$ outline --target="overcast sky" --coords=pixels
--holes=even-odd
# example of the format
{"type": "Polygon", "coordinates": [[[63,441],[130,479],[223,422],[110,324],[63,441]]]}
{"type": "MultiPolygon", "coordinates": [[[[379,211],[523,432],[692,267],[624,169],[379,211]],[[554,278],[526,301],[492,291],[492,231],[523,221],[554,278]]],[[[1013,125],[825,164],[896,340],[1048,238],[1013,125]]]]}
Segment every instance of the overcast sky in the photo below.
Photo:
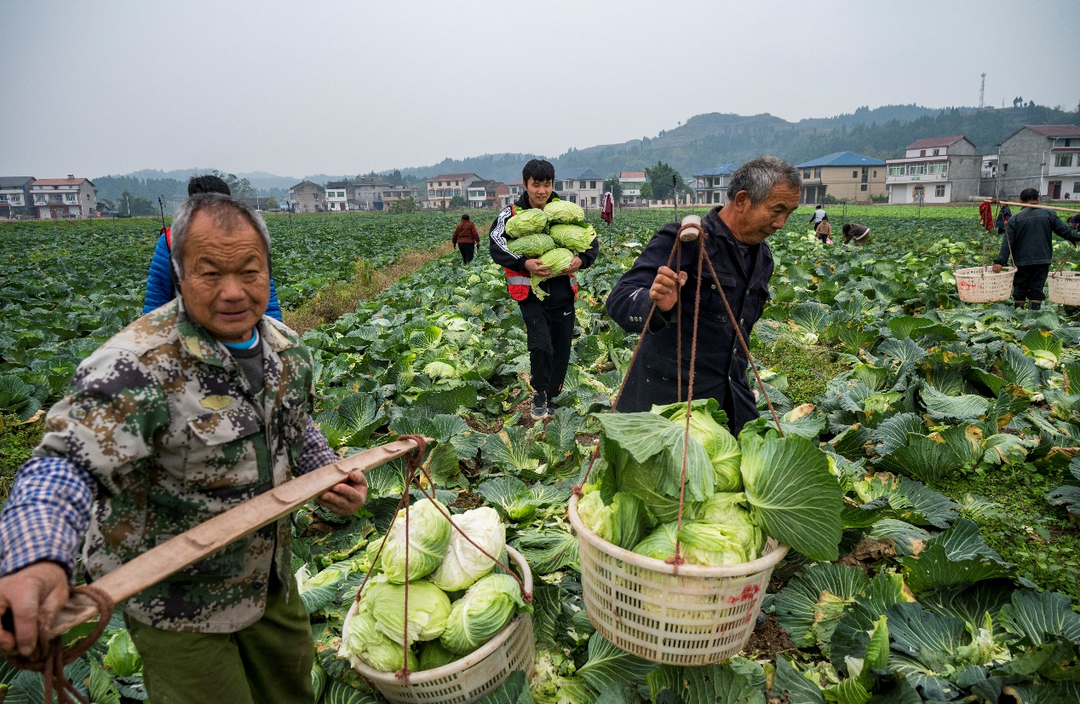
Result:
{"type": "Polygon", "coordinates": [[[1075,0],[866,0],[810,2],[794,0],[698,0],[386,2],[283,2],[276,0],[76,1],[0,0],[0,57],[5,68],[0,88],[0,175],[100,177],[143,169],[217,168],[231,173],[265,171],[284,176],[362,173],[497,152],[529,152],[556,157],[567,150],[655,135],[699,113],[722,112],[750,115],[767,112],[791,121],[851,112],[861,106],[914,103],[929,107],[976,106],[981,72],[986,72],[985,103],[998,107],[1017,97],[1074,111],[1080,98],[1080,4],[1075,0]]]}

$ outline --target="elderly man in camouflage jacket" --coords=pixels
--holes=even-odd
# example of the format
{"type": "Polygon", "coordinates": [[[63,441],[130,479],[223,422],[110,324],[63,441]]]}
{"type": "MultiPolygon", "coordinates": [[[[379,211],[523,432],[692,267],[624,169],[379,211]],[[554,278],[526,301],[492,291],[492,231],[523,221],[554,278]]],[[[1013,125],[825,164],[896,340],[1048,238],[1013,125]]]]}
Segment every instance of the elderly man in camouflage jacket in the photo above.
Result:
{"type": "MultiPolygon", "coordinates": [[[[28,653],[36,646],[39,624],[47,623],[67,600],[79,539],[84,533],[83,564],[90,578],[97,578],[169,538],[302,473],[337,460],[310,417],[313,394],[312,358],[295,333],[264,314],[270,293],[269,235],[258,213],[228,196],[206,193],[183,203],[173,223],[173,263],[182,297],[137,320],[99,348],[79,366],[66,396],[48,414],[43,440],[20,471],[0,523],[0,613],[11,610],[15,633],[0,632],[0,650],[28,653]]],[[[291,573],[289,521],[280,520],[129,599],[123,606],[129,630],[143,658],[147,690],[154,702],[313,702],[310,674],[314,648],[308,620],[291,573]]],[[[324,506],[344,516],[363,506],[367,489],[362,473],[319,497],[324,506]]]]}

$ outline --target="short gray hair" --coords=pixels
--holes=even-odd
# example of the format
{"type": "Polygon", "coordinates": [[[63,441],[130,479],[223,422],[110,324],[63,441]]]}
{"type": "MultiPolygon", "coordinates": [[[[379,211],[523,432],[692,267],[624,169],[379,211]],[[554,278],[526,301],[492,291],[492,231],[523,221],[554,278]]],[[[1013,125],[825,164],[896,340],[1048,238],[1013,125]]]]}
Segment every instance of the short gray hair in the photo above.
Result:
{"type": "Polygon", "coordinates": [[[178,282],[184,279],[183,256],[187,232],[194,217],[197,213],[205,211],[219,227],[230,228],[236,225],[238,218],[245,218],[259,233],[263,242],[268,264],[270,264],[270,237],[265,223],[255,210],[243,202],[230,196],[218,193],[200,193],[190,197],[182,203],[173,219],[171,229],[171,265],[178,282]]]}
{"type": "Polygon", "coordinates": [[[746,191],[750,197],[751,205],[755,205],[766,199],[775,185],[782,182],[801,192],[801,175],[797,169],[782,159],[773,156],[763,155],[745,163],[734,172],[728,186],[728,202],[732,201],[740,191],[746,191]]]}

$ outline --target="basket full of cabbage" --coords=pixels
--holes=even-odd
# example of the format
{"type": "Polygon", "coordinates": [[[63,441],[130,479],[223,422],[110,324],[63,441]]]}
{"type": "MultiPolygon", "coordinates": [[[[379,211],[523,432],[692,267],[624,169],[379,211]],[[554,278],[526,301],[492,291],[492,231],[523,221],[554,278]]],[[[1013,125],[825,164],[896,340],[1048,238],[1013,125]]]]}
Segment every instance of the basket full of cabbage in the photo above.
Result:
{"type": "Polygon", "coordinates": [[[669,665],[694,666],[716,663],[740,652],[752,633],[772,570],[791,546],[813,560],[836,560],[841,533],[842,492],[828,456],[812,441],[789,432],[784,438],[762,418],[746,425],[737,440],[726,429],[726,416],[713,398],[692,402],[688,442],[686,438],[686,403],[653,407],[651,412],[597,414],[603,429],[600,439],[601,458],[593,466],[581,496],[572,496],[568,515],[578,537],[584,602],[588,618],[602,636],[636,656],[669,665]]]}
{"type": "Polygon", "coordinates": [[[505,544],[505,528],[494,509],[483,507],[452,516],[451,526],[446,508],[426,497],[399,512],[384,540],[372,572],[346,617],[339,656],[345,658],[391,702],[472,702],[497,687],[516,669],[531,674],[535,654],[530,605],[523,596],[532,593],[531,573],[522,555],[505,544]],[[509,557],[522,582],[496,566],[495,562],[462,536],[462,532],[490,555],[509,557]],[[395,674],[404,667],[410,671],[406,679],[395,674]],[[408,537],[404,512],[409,511],[408,537]],[[406,576],[409,602],[406,610],[406,576]]]}
{"type": "Polygon", "coordinates": [[[595,228],[585,223],[585,213],[581,207],[573,203],[556,199],[547,204],[543,209],[533,208],[521,210],[507,221],[505,230],[510,240],[506,246],[510,251],[521,256],[540,259],[552,272],[549,277],[531,277],[531,286],[535,295],[542,300],[549,295],[538,285],[548,278],[560,275],[568,269],[576,253],[588,250],[596,236],[595,228]]]}

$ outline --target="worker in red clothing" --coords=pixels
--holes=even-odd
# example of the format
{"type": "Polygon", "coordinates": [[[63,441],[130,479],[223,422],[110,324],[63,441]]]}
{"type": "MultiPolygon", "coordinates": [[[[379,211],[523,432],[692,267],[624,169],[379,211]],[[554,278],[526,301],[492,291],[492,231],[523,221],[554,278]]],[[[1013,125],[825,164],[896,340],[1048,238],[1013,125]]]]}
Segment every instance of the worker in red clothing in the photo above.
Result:
{"type": "Polygon", "coordinates": [[[468,265],[473,259],[476,245],[479,241],[479,236],[475,225],[471,220],[469,214],[463,214],[460,222],[456,227],[452,237],[452,243],[454,247],[458,248],[461,253],[463,264],[468,265]]]}

